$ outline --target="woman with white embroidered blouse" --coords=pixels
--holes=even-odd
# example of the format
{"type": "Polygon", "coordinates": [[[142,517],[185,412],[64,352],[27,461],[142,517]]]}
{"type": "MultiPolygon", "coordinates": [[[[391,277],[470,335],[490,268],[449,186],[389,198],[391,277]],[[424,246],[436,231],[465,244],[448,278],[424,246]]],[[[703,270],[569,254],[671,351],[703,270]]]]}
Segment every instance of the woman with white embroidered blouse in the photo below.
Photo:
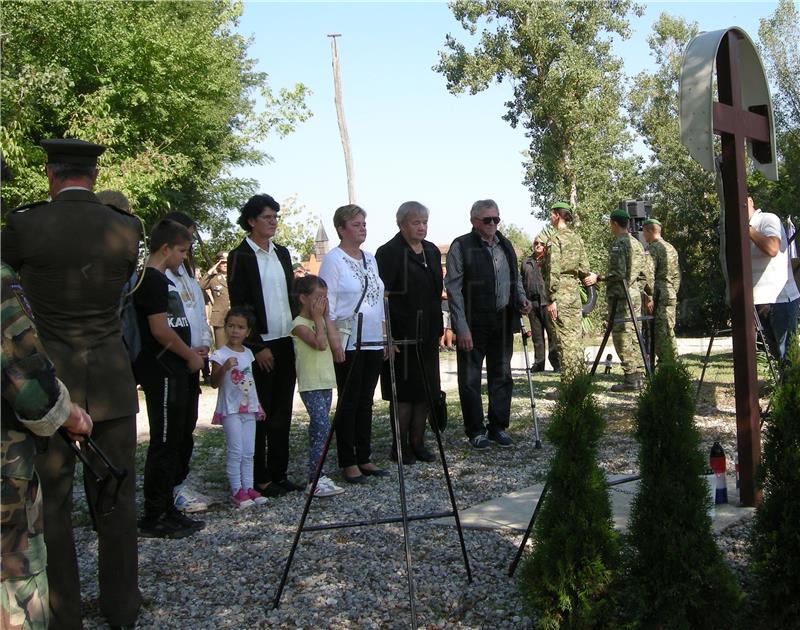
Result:
{"type": "Polygon", "coordinates": [[[319,273],[327,284],[330,317],[342,335],[342,349],[334,357],[339,400],[334,421],[336,434],[338,461],[345,481],[349,483],[365,483],[368,476],[383,477],[390,473],[376,467],[371,461],[371,436],[373,397],[386,353],[383,343],[385,339],[384,288],[374,256],[360,248],[366,238],[366,212],[357,205],[345,205],[334,212],[334,226],[340,238],[340,244],[325,255],[319,273]],[[363,315],[361,333],[362,346],[356,361],[357,315],[363,315]],[[345,392],[345,383],[349,374],[350,378],[345,392]]]}

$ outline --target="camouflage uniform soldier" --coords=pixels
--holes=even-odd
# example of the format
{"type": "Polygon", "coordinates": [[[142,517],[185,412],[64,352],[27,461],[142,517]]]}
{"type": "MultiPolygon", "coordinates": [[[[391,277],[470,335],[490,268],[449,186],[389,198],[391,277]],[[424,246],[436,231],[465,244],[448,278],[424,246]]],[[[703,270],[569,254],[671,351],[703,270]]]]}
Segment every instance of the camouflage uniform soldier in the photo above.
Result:
{"type": "MultiPolygon", "coordinates": [[[[661,237],[661,223],[656,219],[649,219],[644,222],[643,236],[648,245],[648,251],[654,268],[654,291],[656,308],[655,317],[655,352],[660,362],[676,355],[677,349],[674,331],[676,316],[677,293],[680,286],[681,276],[678,253],[673,246],[661,237]]],[[[652,313],[653,301],[648,309],[652,313]]]]}
{"type": "Polygon", "coordinates": [[[540,236],[547,244],[543,271],[548,314],[554,323],[561,366],[562,380],[582,367],[584,360],[584,351],[582,341],[582,320],[581,301],[579,288],[582,281],[587,286],[597,281],[597,275],[590,272],[582,238],[568,226],[573,217],[570,206],[562,201],[551,205],[549,236],[540,236]]]}
{"type": "Polygon", "coordinates": [[[88,434],[91,429],[91,421],[84,411],[72,403],[65,387],[56,377],[53,365],[44,353],[31,320],[26,313],[24,300],[14,272],[6,264],[0,264],[0,277],[2,284],[2,422],[0,428],[2,467],[2,511],[1,515],[2,575],[0,594],[0,626],[5,629],[46,630],[49,621],[48,588],[46,573],[46,550],[44,542],[42,500],[38,477],[34,469],[34,457],[36,453],[36,436],[50,436],[62,425],[73,433],[88,434]]]}
{"type": "MultiPolygon", "coordinates": [[[[609,304],[609,320],[630,318],[627,305],[623,280],[627,280],[631,299],[636,316],[640,316],[641,308],[640,292],[645,292],[647,296],[652,296],[653,277],[652,270],[642,246],[628,231],[629,216],[625,210],[616,209],[611,212],[610,223],[611,230],[615,237],[610,246],[608,272],[605,278],[607,282],[607,297],[609,304]],[[617,302],[616,312],[610,312],[615,298],[617,302]]],[[[615,323],[612,330],[612,339],[624,373],[624,382],[611,387],[611,391],[639,391],[642,387],[642,374],[643,364],[633,322],[615,323]]]]}

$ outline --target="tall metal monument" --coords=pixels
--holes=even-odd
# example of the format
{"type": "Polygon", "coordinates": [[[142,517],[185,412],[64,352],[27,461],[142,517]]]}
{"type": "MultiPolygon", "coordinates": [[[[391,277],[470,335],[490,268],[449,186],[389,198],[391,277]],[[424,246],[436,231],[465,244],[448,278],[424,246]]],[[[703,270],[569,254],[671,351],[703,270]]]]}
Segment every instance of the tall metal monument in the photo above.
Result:
{"type": "Polygon", "coordinates": [[[756,370],[756,352],[752,278],[747,203],[747,181],[745,146],[755,168],[772,180],[778,180],[772,108],[767,80],[757,50],[747,34],[737,26],[726,29],[702,33],[688,43],[682,64],[680,80],[680,141],[706,170],[714,172],[718,163],[714,148],[714,134],[721,137],[721,153],[718,161],[722,184],[728,285],[732,318],[738,455],[740,468],[740,495],[743,506],[754,506],[761,500],[755,473],[761,454],[760,419],[756,370]],[[717,101],[713,92],[716,69],[717,101]]]}

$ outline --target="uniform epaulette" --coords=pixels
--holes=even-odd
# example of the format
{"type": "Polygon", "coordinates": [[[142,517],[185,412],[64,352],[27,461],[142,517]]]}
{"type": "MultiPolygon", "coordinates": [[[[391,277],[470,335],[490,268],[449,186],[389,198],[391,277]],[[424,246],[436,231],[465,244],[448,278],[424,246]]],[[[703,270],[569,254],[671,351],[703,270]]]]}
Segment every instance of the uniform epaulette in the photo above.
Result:
{"type": "Polygon", "coordinates": [[[13,215],[13,213],[23,213],[29,209],[37,206],[42,205],[49,203],[48,199],[41,201],[35,202],[21,206],[11,211],[13,215]]]}

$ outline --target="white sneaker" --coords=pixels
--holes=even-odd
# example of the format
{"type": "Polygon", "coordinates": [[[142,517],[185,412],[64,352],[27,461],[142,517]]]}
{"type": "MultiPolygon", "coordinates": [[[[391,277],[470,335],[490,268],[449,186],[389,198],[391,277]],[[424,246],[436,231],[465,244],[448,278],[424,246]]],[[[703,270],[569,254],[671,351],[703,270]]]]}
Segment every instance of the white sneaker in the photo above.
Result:
{"type": "Polygon", "coordinates": [[[182,485],[177,488],[174,494],[174,506],[180,511],[186,513],[192,513],[201,512],[207,510],[210,500],[203,495],[194,491],[186,485],[182,485]]]}
{"type": "MultiPolygon", "coordinates": [[[[326,476],[322,476],[318,481],[316,489],[314,493],[314,498],[321,498],[339,495],[345,492],[344,489],[336,485],[331,479],[326,476]]],[[[309,483],[306,488],[306,494],[309,494],[311,490],[311,484],[309,483]]]]}

